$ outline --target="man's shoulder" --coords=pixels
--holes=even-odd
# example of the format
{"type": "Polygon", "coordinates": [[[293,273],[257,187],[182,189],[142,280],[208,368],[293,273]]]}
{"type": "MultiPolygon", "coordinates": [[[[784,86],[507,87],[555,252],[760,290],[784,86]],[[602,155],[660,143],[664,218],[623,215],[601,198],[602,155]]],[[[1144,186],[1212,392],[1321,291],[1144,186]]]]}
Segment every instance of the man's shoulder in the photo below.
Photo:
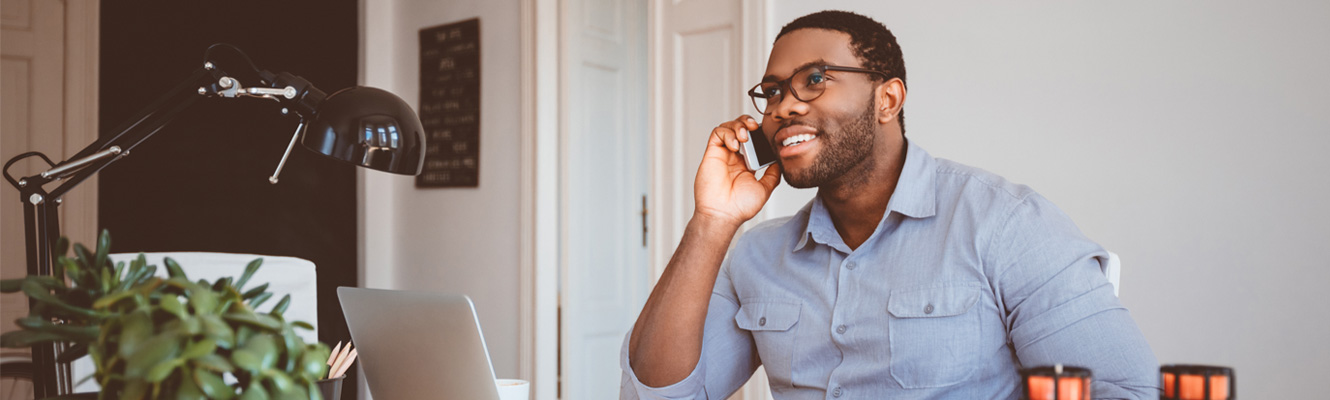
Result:
{"type": "Polygon", "coordinates": [[[1024,220],[1028,223],[1047,226],[1054,224],[1069,229],[1074,229],[1074,223],[1059,207],[1027,185],[1012,182],[1006,178],[986,170],[948,160],[939,159],[937,170],[937,188],[940,197],[951,197],[954,201],[947,202],[939,200],[939,204],[952,204],[956,213],[982,211],[993,217],[990,222],[1000,221],[1004,224],[1013,218],[1024,220]]]}
{"type": "Polygon", "coordinates": [[[1025,201],[1033,196],[1038,197],[1037,193],[1027,185],[1016,183],[998,174],[976,167],[945,159],[938,158],[936,172],[939,194],[950,193],[961,196],[981,195],[988,201],[997,201],[1008,204],[1017,204],[1025,201]]]}

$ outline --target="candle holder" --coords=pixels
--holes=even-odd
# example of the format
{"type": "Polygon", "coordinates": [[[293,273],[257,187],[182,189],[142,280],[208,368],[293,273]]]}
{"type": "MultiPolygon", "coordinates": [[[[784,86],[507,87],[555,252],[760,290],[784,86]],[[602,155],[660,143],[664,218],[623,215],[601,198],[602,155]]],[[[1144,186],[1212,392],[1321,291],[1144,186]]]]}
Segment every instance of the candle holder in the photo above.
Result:
{"type": "Polygon", "coordinates": [[[1022,400],[1090,400],[1092,375],[1090,369],[1057,364],[1053,366],[1032,367],[1021,370],[1022,400]]]}
{"type": "Polygon", "coordinates": [[[1163,391],[1160,398],[1171,400],[1236,400],[1235,376],[1233,369],[1228,367],[1200,365],[1180,365],[1165,365],[1160,368],[1163,391]]]}

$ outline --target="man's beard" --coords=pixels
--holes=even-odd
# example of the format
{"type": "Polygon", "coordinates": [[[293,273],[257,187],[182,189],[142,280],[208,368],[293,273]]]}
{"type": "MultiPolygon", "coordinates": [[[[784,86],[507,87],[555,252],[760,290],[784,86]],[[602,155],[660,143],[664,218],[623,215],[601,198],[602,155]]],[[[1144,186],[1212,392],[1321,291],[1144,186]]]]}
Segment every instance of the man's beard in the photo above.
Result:
{"type": "Polygon", "coordinates": [[[797,188],[808,188],[822,186],[839,178],[867,158],[872,152],[874,143],[873,132],[875,116],[874,102],[870,100],[866,109],[835,133],[829,133],[817,126],[817,138],[822,145],[821,151],[810,167],[800,171],[793,171],[783,168],[783,177],[790,186],[797,188]]]}

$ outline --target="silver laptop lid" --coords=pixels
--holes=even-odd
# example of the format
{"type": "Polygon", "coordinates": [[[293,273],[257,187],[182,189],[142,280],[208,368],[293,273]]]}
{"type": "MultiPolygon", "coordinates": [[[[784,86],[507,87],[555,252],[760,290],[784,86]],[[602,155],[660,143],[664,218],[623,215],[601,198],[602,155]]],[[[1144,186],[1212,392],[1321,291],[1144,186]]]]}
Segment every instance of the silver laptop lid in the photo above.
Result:
{"type": "Polygon", "coordinates": [[[337,291],[371,394],[377,400],[410,400],[440,398],[488,400],[498,400],[495,377],[472,302],[466,295],[457,294],[339,287],[337,291]]]}

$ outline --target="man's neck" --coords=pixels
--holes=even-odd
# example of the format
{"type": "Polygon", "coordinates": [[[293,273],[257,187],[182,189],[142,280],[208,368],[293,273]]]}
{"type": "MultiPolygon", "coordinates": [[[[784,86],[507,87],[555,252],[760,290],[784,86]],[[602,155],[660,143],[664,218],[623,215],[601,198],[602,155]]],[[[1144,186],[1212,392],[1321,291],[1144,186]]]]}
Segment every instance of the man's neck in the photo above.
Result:
{"type": "Polygon", "coordinates": [[[829,184],[819,187],[818,195],[821,199],[835,227],[845,243],[851,250],[856,249],[872,235],[887,211],[887,205],[897,186],[906,156],[906,143],[903,137],[897,135],[895,140],[878,142],[875,147],[882,150],[874,153],[846,173],[829,184]]]}

